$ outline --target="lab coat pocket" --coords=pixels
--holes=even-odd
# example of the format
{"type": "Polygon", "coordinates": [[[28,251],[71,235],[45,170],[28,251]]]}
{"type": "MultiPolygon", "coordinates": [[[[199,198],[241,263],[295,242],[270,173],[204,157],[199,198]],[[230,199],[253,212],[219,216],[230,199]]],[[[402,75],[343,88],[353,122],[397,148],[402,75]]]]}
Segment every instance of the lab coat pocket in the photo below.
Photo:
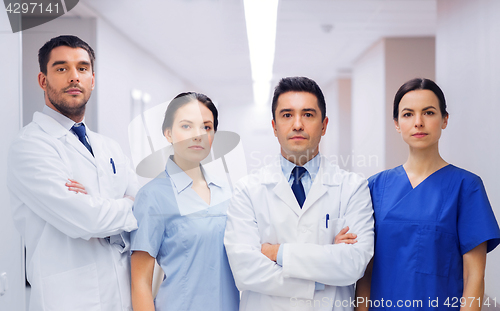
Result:
{"type": "Polygon", "coordinates": [[[416,261],[417,267],[416,271],[420,273],[448,277],[450,266],[451,257],[453,245],[455,244],[455,239],[452,234],[439,231],[420,228],[418,237],[417,262],[416,261]]]}
{"type": "Polygon", "coordinates": [[[97,275],[96,263],[53,275],[43,278],[43,296],[46,310],[57,311],[101,311],[99,291],[97,275]]]}
{"type": "Polygon", "coordinates": [[[114,159],[112,164],[110,158],[110,166],[109,171],[110,181],[115,193],[119,193],[121,195],[125,194],[128,184],[129,180],[127,178],[126,173],[127,175],[126,167],[125,163],[117,159],[114,159]]]}
{"type": "Polygon", "coordinates": [[[327,219],[326,214],[319,222],[319,239],[318,241],[320,245],[333,244],[336,235],[340,232],[343,227],[345,223],[345,219],[341,218],[327,219]]]}

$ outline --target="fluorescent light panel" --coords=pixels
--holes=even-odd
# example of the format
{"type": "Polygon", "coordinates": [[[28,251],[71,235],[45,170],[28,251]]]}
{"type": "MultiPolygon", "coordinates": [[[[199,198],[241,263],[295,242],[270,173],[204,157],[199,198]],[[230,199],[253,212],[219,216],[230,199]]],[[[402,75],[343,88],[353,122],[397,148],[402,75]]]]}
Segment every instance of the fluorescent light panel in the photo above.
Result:
{"type": "Polygon", "coordinates": [[[276,30],[277,18],[278,0],[244,0],[244,4],[246,24],[252,74],[254,98],[256,104],[261,105],[265,105],[269,99],[270,94],[275,50],[276,30]]]}

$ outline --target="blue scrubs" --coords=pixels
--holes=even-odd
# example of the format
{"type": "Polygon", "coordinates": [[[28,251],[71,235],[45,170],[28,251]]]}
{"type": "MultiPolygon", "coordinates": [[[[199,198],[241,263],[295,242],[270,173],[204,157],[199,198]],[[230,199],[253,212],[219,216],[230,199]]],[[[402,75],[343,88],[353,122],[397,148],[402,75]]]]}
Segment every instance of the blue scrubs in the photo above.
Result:
{"type": "Polygon", "coordinates": [[[239,306],[239,295],[229,265],[223,242],[226,222],[226,211],[231,194],[227,183],[219,181],[202,169],[210,191],[211,197],[210,205],[206,204],[191,187],[193,181],[170,158],[167,163],[165,172],[144,186],[137,195],[134,206],[134,214],[138,221],[138,229],[131,233],[131,251],[147,251],[151,256],[156,258],[166,275],[155,300],[156,310],[189,311],[205,310],[222,311],[237,311],[239,306]]]}
{"type": "Polygon", "coordinates": [[[463,290],[463,263],[462,256],[483,242],[487,241],[487,252],[493,250],[500,242],[500,231],[481,180],[478,176],[452,165],[447,165],[431,175],[413,189],[402,165],[380,173],[368,179],[373,202],[375,221],[375,250],[371,289],[372,310],[388,310],[400,307],[407,310],[440,310],[455,306],[459,308],[463,290]]]}

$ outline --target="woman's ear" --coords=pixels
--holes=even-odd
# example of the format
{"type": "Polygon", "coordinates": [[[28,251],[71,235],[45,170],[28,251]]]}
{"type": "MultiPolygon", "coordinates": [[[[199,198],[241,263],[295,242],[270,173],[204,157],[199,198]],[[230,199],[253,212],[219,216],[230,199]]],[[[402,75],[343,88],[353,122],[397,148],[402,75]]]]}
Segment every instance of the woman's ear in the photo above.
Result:
{"type": "Polygon", "coordinates": [[[449,115],[448,115],[444,117],[443,120],[442,129],[445,129],[447,127],[449,115]]]}
{"type": "Polygon", "coordinates": [[[398,133],[401,133],[401,130],[400,129],[398,120],[394,120],[395,127],[398,133]]]}
{"type": "Polygon", "coordinates": [[[168,142],[172,144],[173,143],[172,136],[172,132],[170,128],[166,128],[164,132],[164,136],[166,137],[168,142]]]}

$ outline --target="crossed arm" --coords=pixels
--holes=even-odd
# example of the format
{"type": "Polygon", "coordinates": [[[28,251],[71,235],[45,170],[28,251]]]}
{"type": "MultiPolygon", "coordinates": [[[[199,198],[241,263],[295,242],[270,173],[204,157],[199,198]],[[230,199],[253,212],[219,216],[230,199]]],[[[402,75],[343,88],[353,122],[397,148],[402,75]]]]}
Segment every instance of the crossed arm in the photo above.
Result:
{"type": "Polygon", "coordinates": [[[315,244],[287,243],[283,244],[283,267],[279,266],[275,262],[280,245],[262,244],[260,232],[254,208],[247,189],[243,186],[237,187],[233,196],[228,213],[228,219],[226,227],[225,244],[229,260],[237,286],[241,290],[248,290],[274,296],[289,297],[295,297],[303,299],[313,299],[316,282],[336,286],[345,286],[353,284],[361,277],[369,260],[373,253],[373,215],[368,187],[366,182],[359,182],[352,192],[344,196],[348,202],[344,202],[345,211],[341,212],[346,222],[357,235],[348,232],[349,228],[344,228],[336,238],[335,244],[319,245],[315,244]],[[332,265],[344,269],[331,269],[332,265]]]}
{"type": "MultiPolygon", "coordinates": [[[[353,233],[348,233],[349,227],[347,226],[340,231],[335,238],[334,244],[338,244],[342,243],[347,244],[353,244],[358,243],[356,239],[357,235],[353,233]]],[[[261,245],[261,252],[268,258],[272,261],[277,262],[277,258],[279,249],[281,244],[275,244],[265,243],[261,245]]]]}
{"type": "MultiPolygon", "coordinates": [[[[74,180],[70,179],[67,180],[69,181],[65,183],[65,186],[69,188],[67,189],[76,193],[88,194],[84,186],[78,182],[74,180]]],[[[133,196],[125,194],[124,197],[134,201],[135,199],[133,196]]]]}
{"type": "MultiPolygon", "coordinates": [[[[72,174],[64,157],[54,146],[53,142],[47,142],[47,137],[27,137],[23,136],[12,144],[9,154],[8,187],[14,197],[13,204],[18,206],[22,204],[30,207],[31,211],[71,238],[81,238],[87,240],[91,238],[102,238],[118,234],[135,229],[137,224],[131,209],[133,202],[128,199],[114,199],[91,195],[76,195],[70,192],[70,188],[78,193],[87,193],[85,187],[67,179],[72,174]]],[[[135,186],[132,173],[127,171],[127,178],[130,178],[129,187],[135,186]]]]}

